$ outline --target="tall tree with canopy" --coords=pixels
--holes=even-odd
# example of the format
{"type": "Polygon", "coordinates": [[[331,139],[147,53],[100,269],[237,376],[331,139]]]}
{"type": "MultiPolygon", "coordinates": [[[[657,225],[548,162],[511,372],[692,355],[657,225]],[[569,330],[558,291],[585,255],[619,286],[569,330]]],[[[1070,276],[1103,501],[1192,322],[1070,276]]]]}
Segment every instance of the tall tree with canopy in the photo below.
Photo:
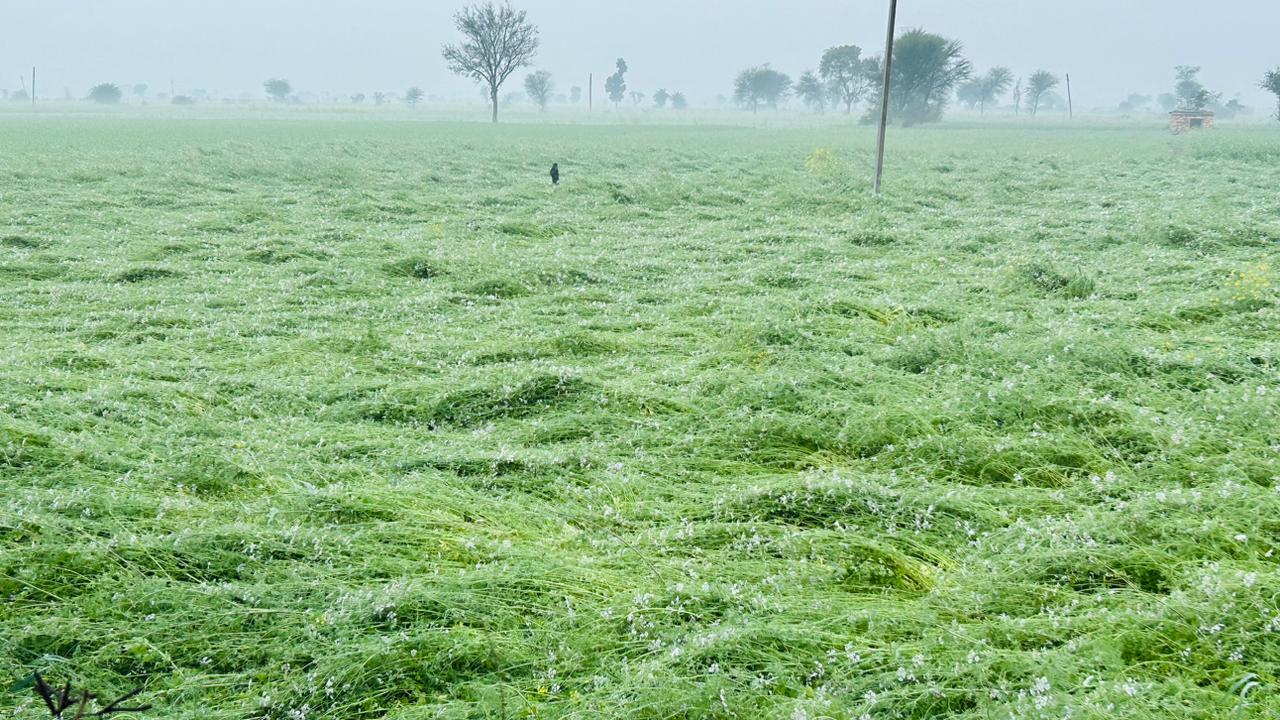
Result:
{"type": "Polygon", "coordinates": [[[291,84],[288,80],[277,78],[272,78],[264,83],[264,89],[272,101],[277,102],[285,102],[292,93],[293,89],[291,84]]]}
{"type": "MultiPolygon", "coordinates": [[[[889,111],[891,120],[901,122],[905,128],[922,123],[940,121],[950,98],[957,86],[972,75],[972,64],[962,56],[963,43],[918,28],[900,35],[894,45],[889,111]]],[[[869,85],[879,92],[883,86],[883,63],[881,58],[872,58],[863,63],[869,85]]]]}
{"type": "Polygon", "coordinates": [[[616,105],[620,104],[626,95],[627,86],[625,80],[625,75],[628,71],[628,66],[626,62],[623,58],[618,58],[616,62],[616,71],[606,79],[605,86],[605,90],[612,102],[616,105]]]}
{"type": "Polygon", "coordinates": [[[829,87],[833,98],[845,106],[846,114],[851,113],[853,105],[863,98],[870,86],[860,46],[852,45],[831,47],[824,52],[819,67],[819,76],[829,87]]]}
{"type": "Polygon", "coordinates": [[[825,113],[829,90],[828,86],[812,71],[806,71],[801,76],[795,87],[796,94],[810,109],[819,114],[825,113]]]}
{"type": "Polygon", "coordinates": [[[527,76],[524,82],[525,92],[538,106],[544,113],[554,91],[554,83],[550,72],[542,69],[527,76]]]}
{"type": "Polygon", "coordinates": [[[531,64],[539,46],[538,29],[528,21],[526,12],[513,10],[509,4],[498,5],[492,2],[464,7],[455,17],[455,25],[464,38],[460,44],[444,46],[442,53],[451,71],[485,85],[492,105],[492,122],[498,123],[500,88],[516,71],[531,64]]]}
{"type": "Polygon", "coordinates": [[[985,106],[996,101],[1007,92],[1013,84],[1013,73],[1006,67],[995,67],[982,76],[972,78],[961,84],[957,91],[958,99],[970,109],[979,108],[980,114],[985,115],[985,106]]]}
{"type": "Polygon", "coordinates": [[[757,114],[761,102],[774,109],[787,96],[792,84],[791,78],[785,74],[775,70],[767,64],[759,67],[748,68],[740,73],[735,83],[734,99],[742,107],[750,109],[757,114]]]}
{"type": "Polygon", "coordinates": [[[1177,99],[1177,107],[1182,110],[1197,111],[1203,110],[1219,99],[1219,95],[1208,90],[1198,79],[1201,67],[1195,66],[1180,65],[1175,68],[1176,76],[1175,95],[1177,99]]]}
{"type": "Polygon", "coordinates": [[[1276,95],[1278,104],[1277,111],[1277,119],[1280,120],[1280,66],[1268,72],[1261,83],[1262,88],[1276,95]]]}
{"type": "Polygon", "coordinates": [[[1056,76],[1045,70],[1038,70],[1029,77],[1026,91],[1032,117],[1036,117],[1042,101],[1045,95],[1058,86],[1060,82],[1056,76]]]}
{"type": "Polygon", "coordinates": [[[111,105],[117,104],[121,101],[123,94],[122,90],[116,85],[112,83],[104,83],[94,87],[89,91],[88,99],[98,104],[111,105]]]}

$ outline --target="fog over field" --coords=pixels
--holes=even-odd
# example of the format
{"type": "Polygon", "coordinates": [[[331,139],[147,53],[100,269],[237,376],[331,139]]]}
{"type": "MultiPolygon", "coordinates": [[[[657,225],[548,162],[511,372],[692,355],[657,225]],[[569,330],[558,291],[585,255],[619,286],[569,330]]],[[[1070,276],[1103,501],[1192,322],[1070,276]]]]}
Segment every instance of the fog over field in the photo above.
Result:
{"type": "MultiPolygon", "coordinates": [[[[258,92],[266,76],[288,77],[300,92],[340,94],[420,85],[430,94],[480,102],[473,85],[450,74],[440,59],[440,46],[455,39],[451,19],[461,3],[450,0],[226,0],[222,2],[151,0],[44,0],[31,3],[5,3],[5,40],[0,45],[0,88],[19,88],[18,75],[37,63],[43,74],[43,94],[80,97],[96,82],[149,83],[153,89],[167,88],[172,79],[179,94],[199,87],[224,96],[258,92]]],[[[1014,0],[904,0],[900,26],[924,28],[965,42],[967,56],[979,67],[1006,65],[1023,75],[1042,67],[1059,74],[1072,73],[1080,108],[1112,107],[1131,92],[1165,93],[1175,64],[1203,65],[1205,84],[1254,107],[1269,104],[1257,86],[1259,71],[1274,65],[1275,28],[1280,26],[1280,2],[1260,0],[1206,3],[1189,0],[1079,0],[1069,3],[1014,0]]],[[[880,54],[887,3],[883,0],[739,0],[729,3],[700,0],[530,0],[518,4],[541,29],[543,45],[536,62],[567,85],[584,83],[588,71],[607,76],[616,57],[625,56],[633,69],[631,83],[636,88],[683,87],[696,104],[730,92],[736,71],[766,61],[794,76],[813,66],[824,47],[855,42],[869,54],[880,54]]]]}

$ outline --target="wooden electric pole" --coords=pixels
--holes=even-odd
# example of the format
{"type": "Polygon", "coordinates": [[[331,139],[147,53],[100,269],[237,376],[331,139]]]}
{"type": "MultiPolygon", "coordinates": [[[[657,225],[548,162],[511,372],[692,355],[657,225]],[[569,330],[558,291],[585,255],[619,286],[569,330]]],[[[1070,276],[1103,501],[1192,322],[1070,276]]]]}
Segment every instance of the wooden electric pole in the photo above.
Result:
{"type": "Polygon", "coordinates": [[[593,76],[592,72],[589,76],[588,90],[589,102],[589,112],[593,112],[593,95],[594,89],[593,76]]]}
{"type": "Polygon", "coordinates": [[[1074,119],[1074,114],[1072,92],[1070,73],[1066,73],[1066,82],[1068,95],[1069,109],[1069,119],[1074,119]]]}
{"type": "Polygon", "coordinates": [[[898,0],[890,0],[889,16],[886,43],[886,48],[883,61],[884,70],[881,114],[878,132],[877,147],[877,154],[874,183],[874,194],[878,196],[881,192],[887,130],[889,115],[889,107],[891,86],[893,50],[896,28],[896,20],[898,0]]]}

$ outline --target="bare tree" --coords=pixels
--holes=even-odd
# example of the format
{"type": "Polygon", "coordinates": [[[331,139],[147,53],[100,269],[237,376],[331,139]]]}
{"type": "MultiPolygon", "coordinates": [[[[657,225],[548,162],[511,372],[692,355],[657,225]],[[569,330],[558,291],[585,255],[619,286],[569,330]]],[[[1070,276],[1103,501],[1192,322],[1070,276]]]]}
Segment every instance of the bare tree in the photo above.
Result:
{"type": "Polygon", "coordinates": [[[530,64],[539,46],[538,29],[528,21],[526,12],[513,10],[508,4],[497,5],[491,2],[466,7],[455,16],[455,24],[465,38],[460,45],[445,45],[443,55],[451,71],[484,84],[487,88],[492,105],[492,118],[494,123],[498,123],[499,89],[515,71],[530,64]]]}

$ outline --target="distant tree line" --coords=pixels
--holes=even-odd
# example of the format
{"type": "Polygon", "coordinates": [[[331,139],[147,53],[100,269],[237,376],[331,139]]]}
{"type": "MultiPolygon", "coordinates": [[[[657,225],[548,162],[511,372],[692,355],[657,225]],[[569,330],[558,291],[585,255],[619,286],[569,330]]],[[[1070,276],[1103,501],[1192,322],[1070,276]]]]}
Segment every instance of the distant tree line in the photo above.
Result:
{"type": "MultiPolygon", "coordinates": [[[[1062,83],[1057,75],[1041,68],[1022,80],[1007,67],[995,66],[980,74],[965,56],[962,42],[917,28],[903,32],[895,39],[888,106],[890,121],[907,126],[941,121],[951,101],[982,114],[1008,96],[1015,114],[1036,117],[1044,108],[1062,108],[1064,104],[1055,91],[1062,83]]],[[[547,70],[537,70],[524,77],[523,94],[500,95],[503,85],[520,69],[532,65],[540,44],[538,28],[528,20],[527,13],[491,0],[462,8],[453,18],[462,41],[444,46],[441,53],[451,71],[480,83],[492,107],[492,121],[497,122],[501,103],[526,98],[544,112],[552,102],[580,104],[584,89],[574,85],[567,95],[557,95],[554,79],[547,70]]],[[[883,57],[864,57],[861,47],[851,44],[827,48],[814,69],[804,71],[797,80],[765,63],[742,70],[734,81],[732,99],[738,106],[757,114],[762,109],[778,109],[793,95],[815,114],[836,110],[850,116],[861,103],[866,105],[863,122],[878,122],[878,102],[884,82],[883,57]]],[[[1222,94],[1209,90],[1199,81],[1200,66],[1182,65],[1176,67],[1174,91],[1153,98],[1163,111],[1211,109],[1232,117],[1248,110],[1236,99],[1222,103],[1222,94]]],[[[629,65],[624,58],[616,58],[613,72],[604,81],[604,92],[616,108],[629,98],[633,106],[641,106],[649,96],[628,86],[629,65]]],[[[301,102],[288,79],[273,77],[262,85],[269,101],[280,104],[301,102]]],[[[105,106],[121,103],[126,91],[114,83],[103,83],[92,87],[86,99],[105,106]]],[[[652,96],[653,108],[683,110],[689,106],[685,93],[659,88],[652,96]]],[[[1153,96],[1132,92],[1117,108],[1124,115],[1152,109],[1153,96]]],[[[1280,66],[1266,73],[1259,85],[1277,97],[1277,120],[1280,116],[1280,70],[1280,66]]],[[[411,108],[431,99],[416,85],[405,92],[402,101],[411,108]]],[[[198,91],[192,95],[159,96],[177,105],[192,104],[205,93],[198,91]]],[[[373,92],[371,98],[378,107],[398,99],[392,93],[373,92]]],[[[131,86],[132,95],[145,102],[149,89],[144,83],[131,86]]],[[[3,93],[10,101],[29,101],[24,90],[3,93]]],[[[352,104],[362,104],[371,97],[359,92],[348,97],[352,104]]]]}

